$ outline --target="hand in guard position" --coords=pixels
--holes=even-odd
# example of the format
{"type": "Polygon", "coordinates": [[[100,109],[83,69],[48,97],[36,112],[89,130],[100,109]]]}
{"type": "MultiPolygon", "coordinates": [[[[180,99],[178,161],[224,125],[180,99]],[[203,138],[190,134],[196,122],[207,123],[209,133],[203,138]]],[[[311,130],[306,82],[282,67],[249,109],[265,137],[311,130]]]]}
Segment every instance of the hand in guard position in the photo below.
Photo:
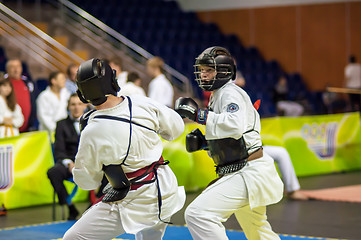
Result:
{"type": "Polygon", "coordinates": [[[197,103],[191,98],[187,98],[181,97],[176,100],[175,105],[175,111],[183,118],[188,118],[193,121],[197,122],[201,124],[205,124],[207,119],[208,111],[207,109],[199,109],[197,103]]]}
{"type": "Polygon", "coordinates": [[[189,152],[193,152],[201,150],[209,150],[208,147],[207,142],[204,135],[203,135],[201,131],[198,128],[193,130],[186,136],[186,150],[189,152]]]}

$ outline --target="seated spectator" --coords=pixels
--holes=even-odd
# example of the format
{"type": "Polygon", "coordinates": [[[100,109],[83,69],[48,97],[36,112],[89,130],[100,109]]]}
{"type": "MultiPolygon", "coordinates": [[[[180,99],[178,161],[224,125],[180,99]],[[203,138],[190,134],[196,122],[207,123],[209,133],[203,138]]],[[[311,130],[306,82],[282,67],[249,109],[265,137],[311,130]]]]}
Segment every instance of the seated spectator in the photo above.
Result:
{"type": "Polygon", "coordinates": [[[65,119],[61,120],[56,123],[56,127],[54,149],[54,155],[56,162],[55,166],[49,169],[47,174],[58,196],[60,206],[61,205],[67,205],[69,209],[69,215],[68,220],[75,220],[79,213],[74,205],[74,204],[67,202],[68,193],[64,185],[63,181],[72,178],[72,169],[74,166],[74,160],[78,148],[80,131],[79,126],[79,120],[85,110],[87,105],[81,102],[77,94],[72,94],[69,99],[68,104],[69,116],[65,119]]]}
{"type": "Polygon", "coordinates": [[[67,69],[67,77],[65,85],[66,89],[68,90],[70,94],[76,93],[76,92],[78,88],[75,81],[76,74],[79,66],[73,63],[69,65],[67,69]]]}
{"type": "Polygon", "coordinates": [[[0,77],[0,138],[14,136],[19,136],[19,127],[23,126],[24,118],[21,111],[21,107],[17,104],[15,95],[13,87],[9,79],[8,78],[4,78],[4,74],[1,74],[0,77]]]}
{"type": "Polygon", "coordinates": [[[122,96],[140,95],[145,96],[145,92],[143,88],[141,86],[142,80],[138,74],[134,72],[130,72],[128,75],[127,80],[127,82],[121,89],[118,93],[118,96],[122,96]]]}
{"type": "Polygon", "coordinates": [[[66,77],[62,72],[56,71],[58,72],[52,72],[49,77],[49,86],[42,92],[41,92],[36,101],[37,105],[37,114],[39,122],[39,130],[46,130],[49,132],[55,132],[56,122],[67,117],[67,104],[70,94],[65,87],[66,77]]]}
{"type": "Polygon", "coordinates": [[[122,60],[118,57],[117,57],[109,60],[109,63],[110,67],[116,71],[118,84],[121,88],[126,84],[127,80],[128,72],[124,71],[123,72],[122,60]]]}
{"type": "Polygon", "coordinates": [[[22,75],[23,70],[21,61],[18,59],[12,59],[7,61],[6,66],[7,76],[12,84],[14,89],[16,100],[20,107],[21,107],[22,113],[24,117],[24,123],[19,129],[20,132],[27,132],[25,131],[35,130],[34,124],[36,117],[36,106],[35,102],[36,94],[33,82],[26,77],[22,75]]]}
{"type": "Polygon", "coordinates": [[[300,185],[297,178],[291,159],[287,151],[284,147],[276,146],[271,146],[267,145],[263,146],[264,152],[271,156],[273,158],[277,165],[284,183],[286,195],[289,198],[295,200],[308,200],[308,197],[298,190],[300,190],[300,185]]]}
{"type": "Polygon", "coordinates": [[[168,80],[164,74],[164,62],[162,58],[156,56],[152,58],[147,61],[147,73],[153,78],[149,84],[148,95],[148,97],[153,99],[169,107],[173,107],[173,100],[174,92],[173,87],[169,80],[168,80]]]}
{"type": "Polygon", "coordinates": [[[283,76],[281,76],[275,86],[273,90],[273,100],[277,108],[278,113],[279,115],[290,116],[298,116],[302,115],[304,111],[304,107],[298,103],[293,101],[288,100],[288,92],[287,79],[283,76]]]}

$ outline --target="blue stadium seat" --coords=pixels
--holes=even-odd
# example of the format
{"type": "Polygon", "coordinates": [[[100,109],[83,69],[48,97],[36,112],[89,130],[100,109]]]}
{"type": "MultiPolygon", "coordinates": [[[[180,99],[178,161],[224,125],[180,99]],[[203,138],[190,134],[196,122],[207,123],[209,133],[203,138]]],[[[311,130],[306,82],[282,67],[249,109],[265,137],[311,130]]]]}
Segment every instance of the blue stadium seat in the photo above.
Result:
{"type": "MultiPolygon", "coordinates": [[[[278,62],[274,60],[266,62],[257,48],[252,46],[247,48],[243,46],[241,40],[235,34],[226,35],[221,32],[216,24],[208,23],[204,23],[199,20],[195,12],[183,12],[176,1],[150,0],[111,0],[107,1],[107,6],[103,8],[104,3],[96,0],[73,0],[74,3],[80,6],[122,34],[154,55],[160,55],[173,67],[180,71],[191,79],[194,79],[192,66],[194,59],[207,47],[218,45],[228,48],[237,61],[237,67],[245,76],[247,84],[247,88],[252,89],[251,93],[259,85],[259,90],[263,92],[268,91],[274,86],[283,71],[278,62]]],[[[290,75],[291,87],[292,92],[296,92],[296,88],[303,96],[307,90],[299,74],[290,75]]],[[[270,107],[271,109],[272,105],[267,103],[270,107]]],[[[199,92],[198,88],[195,92],[199,92]]]]}
{"type": "Polygon", "coordinates": [[[45,90],[48,85],[48,80],[46,79],[37,79],[35,82],[35,87],[39,93],[45,90]]]}

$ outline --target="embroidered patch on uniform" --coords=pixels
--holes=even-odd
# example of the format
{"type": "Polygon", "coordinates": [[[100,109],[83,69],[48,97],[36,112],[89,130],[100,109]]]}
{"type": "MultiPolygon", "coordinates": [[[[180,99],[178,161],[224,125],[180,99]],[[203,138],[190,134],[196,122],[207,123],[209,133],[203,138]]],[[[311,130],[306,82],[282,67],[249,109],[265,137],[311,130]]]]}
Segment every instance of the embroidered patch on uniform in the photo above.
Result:
{"type": "Polygon", "coordinates": [[[231,112],[231,113],[235,112],[239,110],[239,106],[237,104],[233,103],[232,103],[228,105],[227,108],[227,112],[231,112]]]}

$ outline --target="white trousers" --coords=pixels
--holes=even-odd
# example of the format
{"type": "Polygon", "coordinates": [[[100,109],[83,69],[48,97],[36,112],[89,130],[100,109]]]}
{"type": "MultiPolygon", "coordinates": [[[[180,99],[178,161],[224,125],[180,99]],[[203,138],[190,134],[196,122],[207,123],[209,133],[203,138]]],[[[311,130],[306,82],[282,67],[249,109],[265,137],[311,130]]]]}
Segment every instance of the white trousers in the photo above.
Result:
{"type": "Polygon", "coordinates": [[[247,238],[251,240],[280,240],[279,236],[273,232],[266,215],[266,206],[263,206],[250,209],[247,189],[246,184],[241,174],[236,174],[225,181],[221,181],[207,188],[188,206],[185,212],[185,218],[188,228],[194,240],[224,240],[228,239],[222,222],[224,222],[234,213],[247,238]]]}
{"type": "Polygon", "coordinates": [[[265,153],[266,153],[272,157],[276,163],[280,172],[283,181],[287,192],[292,192],[300,189],[300,185],[297,178],[291,159],[287,151],[284,147],[276,146],[271,146],[267,145],[263,147],[265,153]]]}
{"type": "MultiPolygon", "coordinates": [[[[114,205],[116,204],[99,202],[87,211],[83,215],[64,235],[63,240],[110,240],[126,232],[122,226],[119,212],[119,208],[114,205]]],[[[160,222],[159,223],[150,228],[142,230],[135,235],[135,240],[161,240],[164,234],[167,224],[160,222]]],[[[170,219],[164,219],[167,221],[170,219]]]]}

